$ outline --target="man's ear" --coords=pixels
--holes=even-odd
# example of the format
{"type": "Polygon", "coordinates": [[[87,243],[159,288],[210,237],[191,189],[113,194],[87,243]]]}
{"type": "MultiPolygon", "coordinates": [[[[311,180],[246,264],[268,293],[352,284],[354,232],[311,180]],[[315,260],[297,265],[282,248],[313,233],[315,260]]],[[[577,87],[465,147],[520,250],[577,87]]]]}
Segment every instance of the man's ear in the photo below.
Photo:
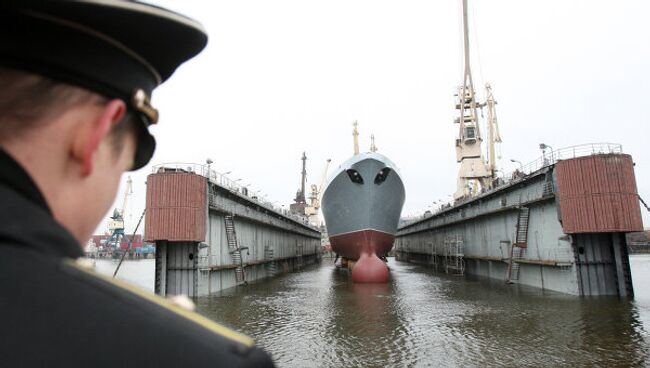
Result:
{"type": "Polygon", "coordinates": [[[91,125],[82,129],[85,133],[76,146],[75,144],[75,156],[82,161],[82,174],[84,177],[90,175],[93,170],[93,157],[98,150],[102,141],[106,138],[111,128],[120,122],[124,116],[126,111],[126,105],[122,100],[114,99],[104,105],[100,113],[95,117],[94,121],[89,122],[91,125]]]}

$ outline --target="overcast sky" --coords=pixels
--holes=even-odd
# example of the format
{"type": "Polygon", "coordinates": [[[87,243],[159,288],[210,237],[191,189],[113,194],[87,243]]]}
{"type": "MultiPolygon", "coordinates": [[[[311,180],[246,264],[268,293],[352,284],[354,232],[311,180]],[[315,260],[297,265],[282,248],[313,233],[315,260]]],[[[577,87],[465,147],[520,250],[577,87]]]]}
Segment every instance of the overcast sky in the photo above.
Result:
{"type": "MultiPolygon", "coordinates": [[[[332,159],[332,170],[352,154],[351,122],[359,120],[362,149],[368,150],[372,132],[379,150],[400,167],[406,189],[405,216],[423,212],[437,200],[446,200],[455,191],[458,168],[454,148],[457,130],[452,122],[457,113],[453,94],[462,80],[462,42],[460,0],[430,1],[337,1],[183,1],[161,0],[154,3],[187,15],[203,23],[210,37],[204,53],[179,68],[173,77],[153,94],[153,104],[161,110],[160,122],[153,130],[159,145],[151,164],[174,162],[204,163],[209,156],[214,162],[212,167],[266,194],[270,200],[288,206],[300,184],[301,151],[307,151],[308,184],[319,182],[327,157],[332,159]]],[[[646,201],[650,201],[650,155],[648,148],[650,65],[650,1],[561,1],[484,0],[470,2],[471,59],[477,94],[484,96],[483,84],[492,84],[502,139],[500,168],[509,173],[517,166],[510,158],[526,163],[540,157],[539,142],[557,148],[595,142],[617,142],[635,159],[638,191],[646,201]]],[[[135,183],[126,230],[131,233],[145,204],[145,178],[151,171],[150,166],[131,174],[135,183]]],[[[645,224],[650,225],[648,213],[643,209],[645,224]]],[[[122,203],[122,187],[115,203],[122,203]]]]}

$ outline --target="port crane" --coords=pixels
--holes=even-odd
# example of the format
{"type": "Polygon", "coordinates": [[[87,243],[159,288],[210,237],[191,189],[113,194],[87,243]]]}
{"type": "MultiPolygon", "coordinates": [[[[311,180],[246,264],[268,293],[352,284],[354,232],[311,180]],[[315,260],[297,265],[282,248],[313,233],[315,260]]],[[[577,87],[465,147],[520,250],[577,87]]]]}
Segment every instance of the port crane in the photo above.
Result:
{"type": "Polygon", "coordinates": [[[470,63],[468,17],[467,0],[462,0],[463,25],[464,72],[463,83],[456,95],[458,99],[455,107],[460,112],[454,123],[459,125],[459,133],[456,142],[456,157],[460,167],[457,182],[457,190],[454,194],[454,200],[469,196],[476,195],[480,189],[486,189],[491,187],[497,174],[495,148],[496,144],[501,142],[496,115],[496,102],[493,96],[491,86],[486,83],[486,103],[478,102],[474,87],[470,63]],[[488,162],[484,159],[482,147],[483,138],[480,130],[478,108],[482,111],[483,107],[487,107],[488,117],[487,125],[488,131],[488,162]]]}
{"type": "Polygon", "coordinates": [[[110,235],[105,244],[105,250],[112,252],[114,257],[118,255],[122,238],[124,238],[125,234],[124,230],[125,228],[124,221],[129,198],[132,193],[132,180],[130,176],[127,179],[125,191],[121,209],[115,208],[108,224],[108,228],[110,235]]]}
{"type": "Polygon", "coordinates": [[[309,197],[310,205],[306,207],[305,212],[309,219],[309,222],[317,226],[320,224],[320,220],[319,213],[320,205],[323,189],[327,175],[328,170],[332,159],[327,159],[324,167],[319,185],[313,184],[311,186],[311,193],[309,197]]]}
{"type": "Polygon", "coordinates": [[[301,186],[297,192],[294,201],[294,203],[290,204],[290,212],[294,214],[305,215],[306,201],[305,197],[306,171],[306,162],[307,158],[306,156],[306,152],[303,152],[301,160],[302,160],[301,186]]]}

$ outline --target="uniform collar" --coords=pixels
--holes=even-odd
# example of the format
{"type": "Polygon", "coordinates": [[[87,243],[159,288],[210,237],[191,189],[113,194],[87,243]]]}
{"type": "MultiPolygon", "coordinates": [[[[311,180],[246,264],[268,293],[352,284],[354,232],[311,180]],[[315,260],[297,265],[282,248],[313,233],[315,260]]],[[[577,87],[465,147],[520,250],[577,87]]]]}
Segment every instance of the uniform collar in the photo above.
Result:
{"type": "Polygon", "coordinates": [[[77,240],[60,224],[56,221],[45,199],[35,183],[23,168],[10,155],[0,148],[0,200],[2,204],[0,215],[0,246],[4,244],[30,248],[43,253],[60,257],[78,258],[84,254],[77,240]]]}
{"type": "Polygon", "coordinates": [[[51,215],[52,213],[45,199],[33,180],[22,167],[19,163],[14,160],[4,149],[0,148],[0,171],[0,182],[32,202],[45,210],[51,215]]]}

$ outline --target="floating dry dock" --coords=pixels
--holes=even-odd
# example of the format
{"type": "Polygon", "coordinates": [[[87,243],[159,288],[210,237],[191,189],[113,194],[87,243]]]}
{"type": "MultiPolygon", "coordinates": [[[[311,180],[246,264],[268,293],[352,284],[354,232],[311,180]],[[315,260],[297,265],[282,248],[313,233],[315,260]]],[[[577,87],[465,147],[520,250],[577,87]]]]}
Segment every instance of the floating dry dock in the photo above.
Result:
{"type": "Polygon", "coordinates": [[[292,215],[250,195],[246,188],[211,170],[208,165],[184,164],[154,166],[154,173],[148,176],[147,187],[145,239],[156,244],[155,292],[162,295],[185,294],[191,297],[205,295],[252,281],[295,269],[317,261],[321,251],[319,230],[309,225],[306,220],[292,215]]]}
{"type": "Polygon", "coordinates": [[[633,292],[625,233],[643,230],[638,196],[634,174],[632,156],[622,153],[621,146],[613,144],[590,144],[556,151],[520,169],[509,179],[480,195],[458,201],[454,204],[402,226],[398,231],[395,249],[398,260],[439,265],[449,272],[462,272],[575,295],[618,295],[624,297],[633,297],[633,292]]]}

